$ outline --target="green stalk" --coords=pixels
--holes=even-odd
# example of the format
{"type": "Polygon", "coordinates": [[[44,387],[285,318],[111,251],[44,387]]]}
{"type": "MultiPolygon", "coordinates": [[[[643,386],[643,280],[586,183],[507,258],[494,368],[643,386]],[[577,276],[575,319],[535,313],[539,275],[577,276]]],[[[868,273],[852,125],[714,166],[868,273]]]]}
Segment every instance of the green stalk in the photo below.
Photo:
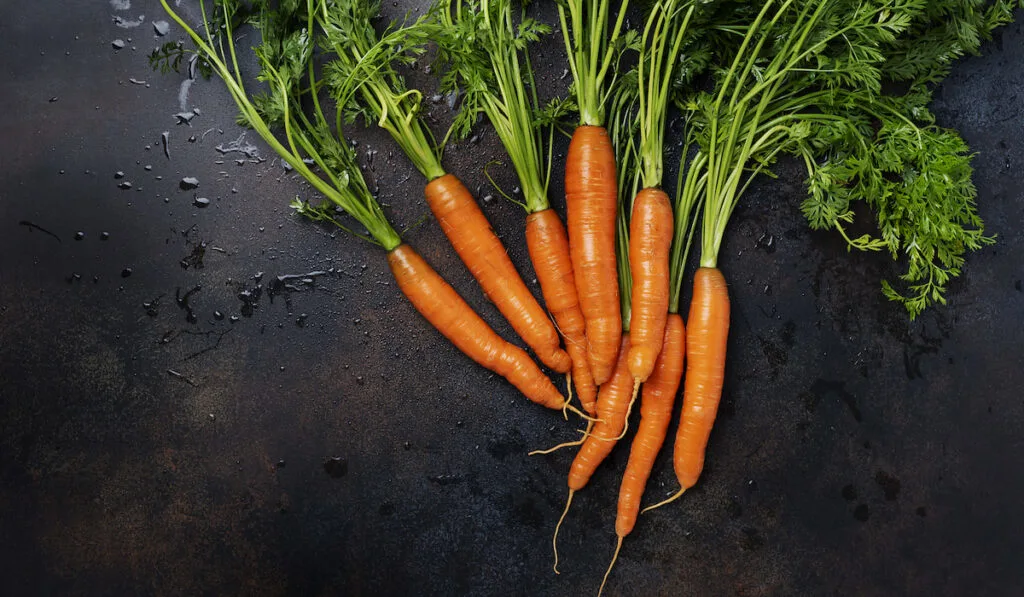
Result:
{"type": "Polygon", "coordinates": [[[422,95],[416,90],[408,90],[393,69],[392,62],[396,57],[391,50],[402,46],[404,41],[426,21],[423,17],[410,28],[393,31],[381,39],[377,34],[370,20],[379,7],[379,2],[364,3],[364,0],[346,0],[333,2],[318,0],[317,19],[326,39],[326,44],[336,61],[333,67],[336,74],[328,84],[341,110],[343,106],[359,104],[353,97],[358,93],[365,103],[364,107],[382,129],[389,133],[421,174],[429,181],[446,175],[440,160],[443,144],[438,146],[419,116],[422,95]]]}
{"type": "MultiPolygon", "coordinates": [[[[371,236],[357,235],[390,251],[401,243],[400,237],[387,220],[379,205],[369,192],[361,173],[350,154],[340,154],[348,158],[342,165],[343,171],[330,173],[331,183],[314,173],[304,160],[304,153],[299,150],[299,146],[306,148],[309,155],[323,168],[324,161],[316,150],[316,145],[339,147],[347,147],[342,139],[329,139],[317,136],[314,130],[303,131],[294,109],[288,82],[281,77],[273,65],[261,60],[261,66],[271,82],[271,91],[282,102],[285,145],[275,136],[255,105],[246,93],[237,63],[229,14],[225,11],[226,25],[224,34],[214,42],[204,4],[200,4],[207,33],[206,40],[170,7],[167,0],[161,0],[161,4],[170,17],[189,34],[203,58],[223,81],[247,124],[283,159],[318,191],[364,226],[371,236]],[[225,43],[232,58],[232,67],[228,66],[224,49],[225,43]],[[343,178],[346,184],[338,184],[343,178]],[[215,45],[222,49],[215,50],[215,45]]],[[[332,219],[322,213],[313,212],[306,212],[317,219],[332,219]]]]}
{"type": "Polygon", "coordinates": [[[621,0],[615,21],[609,31],[609,18],[612,0],[565,0],[558,8],[571,73],[574,81],[581,125],[604,126],[606,113],[605,106],[609,91],[616,76],[620,37],[628,8],[629,0],[621,0]],[[611,71],[612,81],[607,80],[611,71]]]}

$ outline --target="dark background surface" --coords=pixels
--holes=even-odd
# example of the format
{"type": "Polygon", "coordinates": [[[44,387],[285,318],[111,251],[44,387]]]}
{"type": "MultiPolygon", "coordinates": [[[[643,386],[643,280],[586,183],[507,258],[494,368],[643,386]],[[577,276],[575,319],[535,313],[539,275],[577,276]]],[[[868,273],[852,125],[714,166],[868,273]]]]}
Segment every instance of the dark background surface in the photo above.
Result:
{"type": "MultiPolygon", "coordinates": [[[[562,575],[551,573],[550,536],[566,496],[565,478],[572,453],[527,458],[526,451],[573,437],[572,424],[522,399],[510,386],[469,362],[422,321],[391,282],[382,251],[289,215],[288,200],[312,194],[258,142],[262,164],[214,149],[237,138],[233,104],[219,81],[197,81],[179,106],[181,76],[151,73],[145,57],[154,46],[183,32],[157,39],[152,22],[166,19],[156,0],[21,3],[0,22],[0,377],[0,595],[114,595],[575,595],[595,592],[614,545],[615,499],[627,451],[620,447],[576,500],[561,534],[562,575]],[[278,275],[329,272],[288,289],[274,283],[278,275]],[[200,108],[190,125],[176,124],[175,112],[200,108]],[[195,191],[178,188],[185,175],[200,179],[195,191]],[[160,147],[163,131],[169,132],[169,160],[160,147]]],[[[933,309],[913,323],[878,292],[878,279],[898,271],[882,257],[849,254],[831,235],[809,233],[797,209],[803,192],[797,168],[752,189],[734,218],[720,265],[731,281],[733,316],[724,400],[701,484],[676,504],[641,518],[608,585],[608,595],[1015,595],[1024,579],[1022,355],[1024,252],[1024,123],[1022,27],[1014,23],[984,48],[984,56],[963,60],[936,96],[940,123],[959,129],[975,151],[980,211],[999,244],[971,256],[946,308],[933,309]]],[[[368,176],[401,228],[426,214],[421,180],[393,144],[375,130],[354,130],[368,176]]],[[[406,236],[500,333],[513,337],[430,220],[406,236]]],[[[445,164],[482,195],[496,195],[481,172],[486,163],[504,157],[494,133],[481,126],[479,142],[452,145],[445,164]]],[[[483,206],[527,280],[532,282],[519,207],[496,198],[483,206]]],[[[561,39],[551,37],[536,56],[548,94],[563,92],[561,39]]],[[[676,486],[666,454],[648,487],[648,499],[661,498],[676,486]]],[[[426,111],[438,131],[452,115],[445,102],[427,101],[426,111]]],[[[386,2],[385,13],[397,17],[413,2],[386,2]]],[[[508,168],[493,168],[501,185],[515,186],[508,168]]],[[[561,210],[561,180],[551,194],[561,210]]],[[[413,80],[433,85],[421,70],[413,80]]]]}

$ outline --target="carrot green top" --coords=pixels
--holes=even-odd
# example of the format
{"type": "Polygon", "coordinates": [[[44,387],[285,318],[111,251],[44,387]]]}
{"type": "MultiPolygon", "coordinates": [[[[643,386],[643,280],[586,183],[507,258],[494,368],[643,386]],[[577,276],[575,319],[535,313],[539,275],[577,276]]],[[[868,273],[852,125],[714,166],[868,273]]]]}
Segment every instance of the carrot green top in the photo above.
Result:
{"type": "Polygon", "coordinates": [[[559,17],[568,56],[569,67],[573,78],[581,125],[604,126],[606,113],[605,107],[618,72],[618,57],[622,49],[636,40],[635,32],[622,30],[629,0],[565,0],[559,3],[559,17]],[[614,22],[609,19],[612,5],[618,5],[617,12],[614,22]]]}
{"type": "Polygon", "coordinates": [[[388,221],[381,207],[370,191],[356,162],[354,152],[337,131],[330,130],[314,90],[319,88],[312,60],[313,2],[299,3],[291,10],[259,11],[239,0],[219,0],[209,12],[204,1],[199,0],[203,21],[201,34],[170,7],[167,0],[160,0],[165,10],[190,36],[204,65],[223,80],[240,111],[239,121],[255,130],[271,148],[331,202],[317,207],[296,199],[292,206],[300,213],[316,220],[329,221],[359,237],[391,250],[401,243],[401,238],[388,221]],[[254,50],[260,69],[258,79],[267,85],[267,91],[256,94],[247,91],[239,68],[234,38],[235,28],[247,22],[256,27],[261,35],[261,43],[254,50]],[[351,229],[336,218],[334,206],[339,207],[365,228],[368,234],[351,229]],[[306,114],[302,108],[305,99],[313,105],[312,115],[306,114]],[[283,128],[283,140],[279,139],[271,130],[271,126],[283,128]]]}
{"type": "Polygon", "coordinates": [[[337,128],[341,126],[343,119],[352,120],[360,116],[388,131],[420,172],[430,181],[446,174],[441,164],[443,144],[438,144],[420,118],[422,95],[420,91],[408,88],[392,66],[396,63],[410,63],[423,53],[423,46],[428,40],[431,29],[421,26],[427,19],[422,17],[410,27],[390,27],[379,37],[371,21],[378,15],[380,2],[367,0],[306,0],[315,6],[315,17],[323,33],[323,46],[331,58],[325,67],[325,82],[337,105],[337,128]]]}
{"type": "Polygon", "coordinates": [[[568,100],[556,100],[542,109],[538,99],[532,66],[528,53],[528,45],[551,31],[550,27],[522,14],[517,23],[511,0],[484,0],[480,1],[442,0],[438,12],[440,34],[434,38],[438,42],[440,60],[447,68],[442,83],[445,90],[461,89],[464,94],[462,108],[452,128],[459,134],[466,136],[481,111],[489,119],[508,154],[522,186],[523,200],[520,204],[530,213],[549,209],[548,191],[552,167],[552,145],[555,121],[573,108],[568,100]]]}

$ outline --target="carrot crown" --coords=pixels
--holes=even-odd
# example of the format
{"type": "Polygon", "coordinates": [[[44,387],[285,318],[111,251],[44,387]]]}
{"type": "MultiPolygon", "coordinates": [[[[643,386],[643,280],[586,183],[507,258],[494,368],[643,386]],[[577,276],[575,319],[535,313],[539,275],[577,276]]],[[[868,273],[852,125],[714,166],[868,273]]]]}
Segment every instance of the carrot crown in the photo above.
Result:
{"type": "Polygon", "coordinates": [[[190,36],[206,66],[223,80],[240,111],[239,120],[254,130],[288,164],[332,203],[316,207],[297,199],[291,204],[299,213],[318,220],[331,222],[359,237],[391,250],[401,243],[400,237],[388,221],[381,207],[371,193],[356,162],[354,152],[340,135],[330,130],[315,92],[320,87],[312,62],[313,42],[310,33],[313,29],[312,0],[287,12],[279,11],[271,18],[267,12],[249,13],[242,2],[225,0],[216,3],[212,12],[208,12],[204,1],[199,0],[203,21],[203,35],[187,23],[171,8],[166,0],[161,0],[164,9],[190,36]],[[258,77],[269,88],[264,94],[250,95],[246,90],[240,70],[234,41],[234,28],[243,22],[250,22],[260,31],[262,42],[254,50],[260,69],[258,77]],[[368,234],[353,230],[336,218],[335,205],[362,225],[368,234]],[[313,107],[311,116],[302,110],[304,100],[309,100],[313,107]],[[271,126],[283,128],[283,139],[279,139],[271,130],[271,126]]]}
{"type": "Polygon", "coordinates": [[[380,1],[354,0],[306,0],[315,5],[316,20],[323,32],[323,48],[332,58],[325,67],[325,82],[337,105],[336,127],[340,128],[343,121],[351,122],[361,116],[368,122],[373,122],[390,133],[415,166],[430,181],[445,174],[440,158],[444,144],[438,144],[419,116],[423,97],[420,91],[408,88],[392,66],[396,63],[410,63],[423,53],[425,44],[429,41],[431,29],[426,26],[427,18],[422,17],[408,27],[391,26],[379,37],[372,24],[379,11],[380,1]]]}
{"type": "Polygon", "coordinates": [[[563,99],[555,100],[542,110],[537,96],[533,70],[528,52],[528,45],[551,31],[551,27],[525,16],[525,5],[517,24],[511,0],[442,0],[435,10],[441,33],[437,37],[439,61],[447,67],[442,83],[444,90],[463,90],[462,108],[453,126],[455,133],[465,137],[481,112],[489,119],[508,154],[522,186],[524,200],[520,202],[503,193],[508,198],[532,213],[549,208],[548,191],[551,176],[553,135],[558,120],[575,108],[572,102],[563,99]]]}
{"type": "Polygon", "coordinates": [[[632,31],[622,32],[629,1],[621,0],[615,20],[609,29],[612,0],[564,0],[559,3],[559,15],[577,102],[580,112],[580,125],[605,126],[605,106],[617,74],[618,57],[624,49],[635,44],[637,35],[632,31]]]}

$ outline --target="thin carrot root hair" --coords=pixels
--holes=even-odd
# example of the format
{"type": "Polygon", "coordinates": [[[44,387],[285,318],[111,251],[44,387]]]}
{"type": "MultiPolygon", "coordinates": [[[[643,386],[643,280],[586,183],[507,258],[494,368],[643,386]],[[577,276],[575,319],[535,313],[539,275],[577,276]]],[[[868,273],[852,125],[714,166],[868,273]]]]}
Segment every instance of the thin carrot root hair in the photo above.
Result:
{"type": "Polygon", "coordinates": [[[663,501],[647,507],[641,510],[641,514],[645,513],[652,510],[656,509],[673,502],[682,496],[686,490],[686,488],[681,488],[679,491],[663,501]]]}
{"type": "Polygon", "coordinates": [[[600,597],[610,574],[617,560],[623,543],[624,536],[618,535],[616,548],[611,562],[604,576],[598,592],[598,597],[600,597]]]}
{"type": "Polygon", "coordinates": [[[563,408],[562,412],[564,420],[568,421],[568,406],[572,401],[573,397],[572,380],[572,375],[571,370],[566,373],[566,378],[567,394],[565,406],[563,408]]]}
{"type": "Polygon", "coordinates": [[[601,420],[597,417],[593,417],[582,411],[567,401],[566,401],[562,408],[575,414],[581,418],[589,422],[596,422],[601,420]]]}
{"type": "Polygon", "coordinates": [[[642,382],[639,378],[634,378],[634,385],[632,395],[628,406],[622,431],[620,435],[612,441],[619,441],[625,436],[629,428],[629,419],[632,410],[637,399],[642,382]]]}
{"type": "Polygon", "coordinates": [[[579,440],[575,440],[570,442],[565,442],[547,449],[534,450],[528,453],[528,456],[539,455],[547,455],[563,448],[582,445],[589,436],[594,423],[593,421],[589,421],[586,430],[576,430],[583,435],[579,440]]]}
{"type": "Polygon", "coordinates": [[[556,526],[553,537],[552,542],[554,557],[554,562],[553,569],[556,574],[560,574],[558,567],[558,560],[557,539],[560,528],[568,512],[574,496],[575,492],[574,490],[570,489],[565,507],[561,516],[556,526]]]}

